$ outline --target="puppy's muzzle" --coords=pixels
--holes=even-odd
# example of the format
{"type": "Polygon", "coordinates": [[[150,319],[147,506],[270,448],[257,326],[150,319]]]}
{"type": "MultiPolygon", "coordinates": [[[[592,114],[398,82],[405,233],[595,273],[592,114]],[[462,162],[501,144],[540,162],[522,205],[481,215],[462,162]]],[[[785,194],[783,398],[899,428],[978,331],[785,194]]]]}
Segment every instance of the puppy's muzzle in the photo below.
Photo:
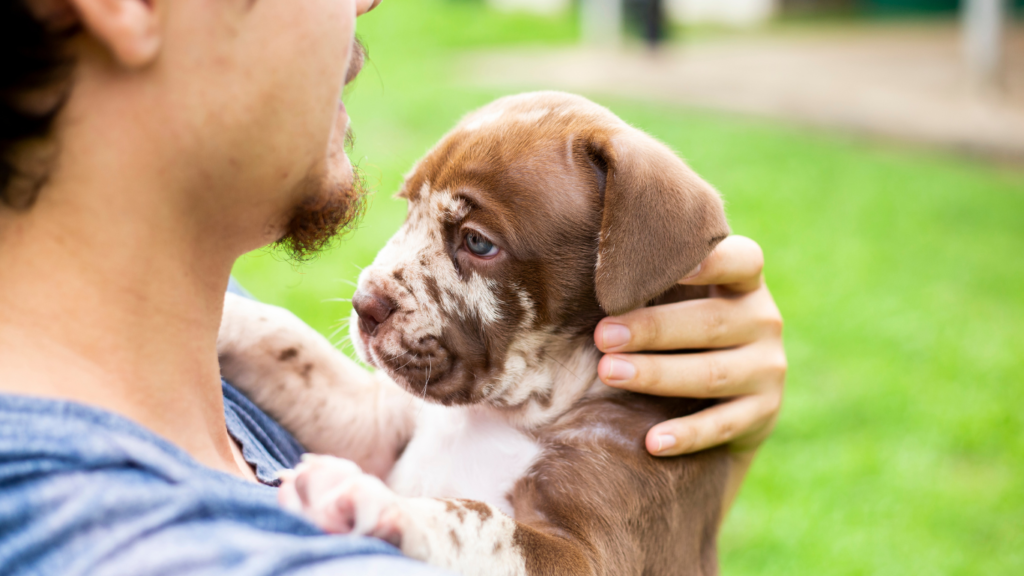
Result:
{"type": "Polygon", "coordinates": [[[359,318],[359,326],[361,331],[368,336],[374,335],[380,325],[387,321],[395,309],[389,299],[373,292],[366,292],[359,290],[355,294],[352,300],[352,304],[359,318]]]}

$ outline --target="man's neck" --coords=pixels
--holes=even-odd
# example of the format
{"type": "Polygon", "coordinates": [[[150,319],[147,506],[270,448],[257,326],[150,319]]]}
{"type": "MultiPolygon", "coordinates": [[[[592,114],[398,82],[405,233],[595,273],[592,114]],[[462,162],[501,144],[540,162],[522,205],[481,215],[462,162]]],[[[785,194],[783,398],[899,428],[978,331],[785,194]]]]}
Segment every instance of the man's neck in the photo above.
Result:
{"type": "Polygon", "coordinates": [[[44,195],[37,206],[22,214],[0,211],[0,379],[0,392],[70,400],[102,408],[132,419],[184,449],[204,465],[236,474],[249,475],[238,466],[237,451],[226,431],[216,349],[216,338],[232,256],[216,254],[216,248],[188,241],[188,230],[174,229],[163,216],[143,205],[124,212],[88,202],[76,205],[73,198],[57,198],[49,203],[44,195]]]}

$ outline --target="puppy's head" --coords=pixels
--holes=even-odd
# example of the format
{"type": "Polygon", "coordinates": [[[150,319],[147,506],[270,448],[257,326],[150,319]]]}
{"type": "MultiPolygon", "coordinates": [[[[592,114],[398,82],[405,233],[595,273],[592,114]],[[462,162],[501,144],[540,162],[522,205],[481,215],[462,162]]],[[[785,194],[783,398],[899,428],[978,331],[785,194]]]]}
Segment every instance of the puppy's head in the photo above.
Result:
{"type": "Polygon", "coordinates": [[[729,233],[719,196],[667,148],[587,99],[562,93],[545,92],[503,98],[467,116],[414,169],[400,192],[410,206],[406,222],[361,276],[354,300],[353,340],[362,359],[386,371],[411,392],[445,404],[488,402],[497,406],[518,406],[532,399],[550,398],[551,379],[543,377],[556,352],[591,341],[592,331],[601,317],[637,308],[669,288],[694,267],[729,233]]]}

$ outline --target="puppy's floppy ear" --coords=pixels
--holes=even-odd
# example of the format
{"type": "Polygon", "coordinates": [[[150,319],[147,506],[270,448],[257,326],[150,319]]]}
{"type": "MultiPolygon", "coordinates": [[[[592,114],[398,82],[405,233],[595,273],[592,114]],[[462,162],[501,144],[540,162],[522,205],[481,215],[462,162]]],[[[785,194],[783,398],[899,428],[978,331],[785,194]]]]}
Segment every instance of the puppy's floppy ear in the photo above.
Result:
{"type": "Polygon", "coordinates": [[[592,138],[587,158],[598,175],[598,183],[603,185],[603,210],[595,282],[598,301],[607,314],[617,315],[639,307],[671,287],[699,264],[730,231],[726,221],[722,202],[716,191],[696,174],[667,147],[640,131],[627,126],[609,134],[592,138]]]}

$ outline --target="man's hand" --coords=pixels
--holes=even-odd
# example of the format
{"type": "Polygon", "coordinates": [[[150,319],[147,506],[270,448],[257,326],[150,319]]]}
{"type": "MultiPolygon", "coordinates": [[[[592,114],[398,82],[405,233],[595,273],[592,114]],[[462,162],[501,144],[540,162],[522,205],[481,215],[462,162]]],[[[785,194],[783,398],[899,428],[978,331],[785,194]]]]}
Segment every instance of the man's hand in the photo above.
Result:
{"type": "Polygon", "coordinates": [[[599,376],[607,385],[653,395],[722,399],[717,405],[692,415],[658,424],[647,433],[646,447],[655,456],[675,456],[727,443],[744,471],[757,448],[770,434],[780,409],[787,366],[782,343],[782,318],[762,278],[763,254],[756,242],[742,236],[730,236],[720,243],[704,262],[680,284],[711,286],[711,297],[640,309],[601,321],[595,332],[595,342],[604,355],[599,365],[599,376]],[[703,350],[697,353],[646,354],[642,351],[703,350]]]}

